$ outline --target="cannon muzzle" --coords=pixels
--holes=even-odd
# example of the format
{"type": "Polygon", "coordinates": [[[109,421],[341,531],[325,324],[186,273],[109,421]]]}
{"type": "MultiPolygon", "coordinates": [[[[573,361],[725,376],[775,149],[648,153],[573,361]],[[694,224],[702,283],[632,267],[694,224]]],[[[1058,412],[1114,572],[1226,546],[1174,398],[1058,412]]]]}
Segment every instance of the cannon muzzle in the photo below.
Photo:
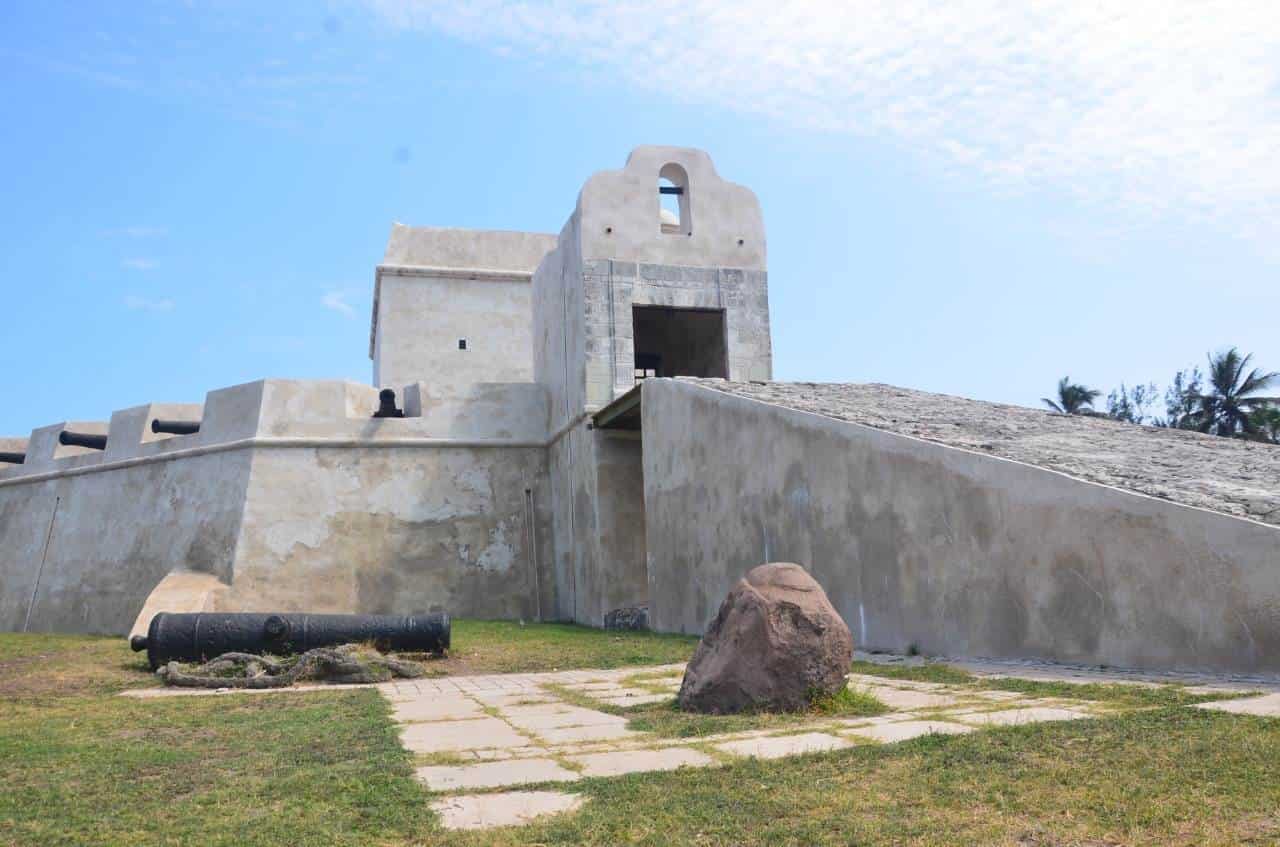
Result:
{"type": "Polygon", "coordinates": [[[373,413],[372,417],[377,418],[401,418],[405,417],[405,412],[396,406],[396,394],[394,389],[386,388],[379,391],[379,408],[373,413]]]}
{"type": "Polygon", "coordinates": [[[152,419],[151,424],[151,432],[158,434],[189,435],[199,433],[201,421],[184,421],[160,419],[152,419]]]}
{"type": "Polygon", "coordinates": [[[25,453],[0,451],[0,463],[21,464],[25,463],[25,453]]]}
{"type": "Polygon", "coordinates": [[[74,446],[98,450],[106,450],[108,436],[103,434],[79,433],[63,429],[59,434],[59,443],[68,446],[74,446]]]}
{"type": "Polygon", "coordinates": [[[301,653],[314,648],[352,643],[370,643],[379,649],[443,654],[451,644],[451,622],[448,614],[441,612],[409,616],[279,613],[160,613],[151,619],[146,637],[134,636],[129,644],[135,652],[146,651],[152,670],[172,661],[206,661],[227,652],[284,655],[301,653]]]}

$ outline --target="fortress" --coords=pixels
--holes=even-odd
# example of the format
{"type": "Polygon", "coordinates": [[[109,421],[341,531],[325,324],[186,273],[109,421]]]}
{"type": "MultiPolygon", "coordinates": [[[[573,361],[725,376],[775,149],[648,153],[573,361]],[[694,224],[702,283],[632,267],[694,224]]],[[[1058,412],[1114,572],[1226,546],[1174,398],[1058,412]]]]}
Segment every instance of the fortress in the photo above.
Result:
{"type": "Polygon", "coordinates": [[[755,194],[720,177],[701,150],[648,146],[635,149],[622,169],[592,176],[559,235],[394,226],[375,280],[370,348],[374,384],[272,379],[211,391],[202,404],[155,404],[117,411],[106,421],[62,421],[0,445],[0,630],[125,633],[156,610],[418,612],[441,606],[456,616],[576,621],[595,626],[644,608],[654,629],[700,633],[735,579],[762,561],[795,561],[812,570],[865,648],[1264,674],[1280,673],[1280,448],[956,400],[928,416],[940,397],[880,387],[773,383],[765,231],[755,194]],[[1237,496],[1209,483],[1208,450],[1218,467],[1231,467],[1237,496]]]}

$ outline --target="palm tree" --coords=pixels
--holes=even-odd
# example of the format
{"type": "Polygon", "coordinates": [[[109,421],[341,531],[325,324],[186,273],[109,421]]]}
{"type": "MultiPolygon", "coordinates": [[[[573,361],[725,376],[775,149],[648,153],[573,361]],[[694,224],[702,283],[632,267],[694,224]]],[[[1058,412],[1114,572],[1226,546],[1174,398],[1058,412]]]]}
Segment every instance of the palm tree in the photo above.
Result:
{"type": "Polygon", "coordinates": [[[1070,383],[1069,375],[1060,379],[1057,388],[1057,400],[1042,398],[1043,402],[1051,409],[1061,414],[1071,415],[1085,413],[1086,409],[1092,413],[1092,403],[1101,395],[1101,391],[1090,389],[1083,385],[1070,383]]]}
{"type": "Polygon", "coordinates": [[[1280,445],[1280,406],[1267,405],[1256,408],[1250,415],[1250,421],[1254,426],[1259,440],[1268,441],[1280,445]]]}
{"type": "Polygon", "coordinates": [[[1193,416],[1199,430],[1206,433],[1212,432],[1220,436],[1255,435],[1258,429],[1251,416],[1255,411],[1274,403],[1280,402],[1280,398],[1254,396],[1280,379],[1278,372],[1263,373],[1255,368],[1244,374],[1252,358],[1252,354],[1241,356],[1235,347],[1224,352],[1208,355],[1210,392],[1199,394],[1196,398],[1198,406],[1193,416]]]}

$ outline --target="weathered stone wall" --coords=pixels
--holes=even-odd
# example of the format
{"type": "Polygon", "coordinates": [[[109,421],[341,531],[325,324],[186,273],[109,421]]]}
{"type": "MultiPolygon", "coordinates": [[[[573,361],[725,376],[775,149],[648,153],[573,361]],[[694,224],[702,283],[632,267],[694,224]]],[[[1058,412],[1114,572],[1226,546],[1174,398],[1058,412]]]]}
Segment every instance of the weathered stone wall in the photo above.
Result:
{"type": "Polygon", "coordinates": [[[1276,527],[1118,490],[1036,467],[727,394],[682,381],[654,380],[643,385],[644,476],[651,614],[655,629],[700,633],[733,583],[751,567],[767,561],[793,561],[807,566],[827,591],[862,647],[902,651],[914,646],[928,654],[1046,659],[1133,667],[1280,673],[1280,531],[1276,527]]]}
{"type": "Polygon", "coordinates": [[[56,476],[32,482],[14,478],[0,480],[0,631],[47,631],[125,634],[150,591],[178,564],[227,579],[238,538],[249,471],[248,450],[148,463],[117,469],[56,476]]]}
{"type": "Polygon", "coordinates": [[[544,258],[533,276],[533,343],[536,381],[547,386],[551,410],[549,463],[558,584],[562,585],[560,615],[598,626],[609,609],[645,602],[643,521],[632,524],[614,508],[636,512],[643,493],[636,451],[588,429],[587,416],[634,387],[633,306],[724,310],[728,376],[738,379],[768,379],[771,372],[765,241],[762,213],[753,192],[719,177],[706,153],[686,148],[647,146],[634,149],[623,169],[594,173],[580,192],[575,210],[560,233],[556,250],[544,258]],[[692,226],[680,232],[663,232],[659,215],[658,174],[673,164],[683,171],[692,226]]]}
{"type": "Polygon", "coordinates": [[[534,572],[551,563],[544,450],[539,447],[370,447],[255,449],[230,589],[218,598],[219,608],[250,611],[289,610],[323,612],[416,613],[439,607],[462,617],[535,619],[554,608],[554,584],[550,572],[534,572]]]}
{"type": "Polygon", "coordinates": [[[584,264],[587,403],[598,409],[635,386],[634,306],[651,306],[685,309],[719,310],[724,312],[728,378],[739,381],[770,379],[772,368],[766,271],[731,268],[663,265],[595,259],[584,264]]]}
{"type": "Polygon", "coordinates": [[[411,382],[426,381],[438,386],[460,386],[478,382],[521,382],[533,379],[530,277],[545,254],[555,247],[555,237],[548,234],[403,226],[394,225],[382,262],[376,270],[370,349],[375,385],[397,389],[411,382]],[[459,340],[466,340],[466,349],[460,349],[459,340]]]}
{"type": "Polygon", "coordinates": [[[352,383],[266,380],[210,393],[204,406],[143,406],[116,413],[109,424],[81,422],[74,429],[109,433],[106,452],[57,445],[61,424],[38,428],[27,442],[29,462],[0,471],[0,628],[22,630],[34,591],[30,630],[126,633],[153,588],[172,570],[201,570],[231,584],[216,602],[227,610],[420,611],[438,605],[468,617],[554,618],[557,604],[545,452],[546,392],[534,383],[480,384],[446,391],[413,385],[411,416],[376,420],[377,389],[352,383]],[[155,416],[202,421],[199,434],[155,437],[148,425],[155,416]]]}

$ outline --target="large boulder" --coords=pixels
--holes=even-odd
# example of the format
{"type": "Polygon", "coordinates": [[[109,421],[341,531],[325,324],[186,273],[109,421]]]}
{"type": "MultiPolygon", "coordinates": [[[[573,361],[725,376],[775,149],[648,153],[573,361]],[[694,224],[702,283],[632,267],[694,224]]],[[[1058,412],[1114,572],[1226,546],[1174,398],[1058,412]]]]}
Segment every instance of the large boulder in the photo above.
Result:
{"type": "Polygon", "coordinates": [[[815,696],[835,693],[845,686],[852,659],[853,639],[847,626],[831,604],[821,586],[799,565],[787,563],[772,563],[755,567],[730,591],[687,666],[678,701],[681,709],[718,714],[734,713],[749,709],[793,711],[805,709],[815,696]]]}

